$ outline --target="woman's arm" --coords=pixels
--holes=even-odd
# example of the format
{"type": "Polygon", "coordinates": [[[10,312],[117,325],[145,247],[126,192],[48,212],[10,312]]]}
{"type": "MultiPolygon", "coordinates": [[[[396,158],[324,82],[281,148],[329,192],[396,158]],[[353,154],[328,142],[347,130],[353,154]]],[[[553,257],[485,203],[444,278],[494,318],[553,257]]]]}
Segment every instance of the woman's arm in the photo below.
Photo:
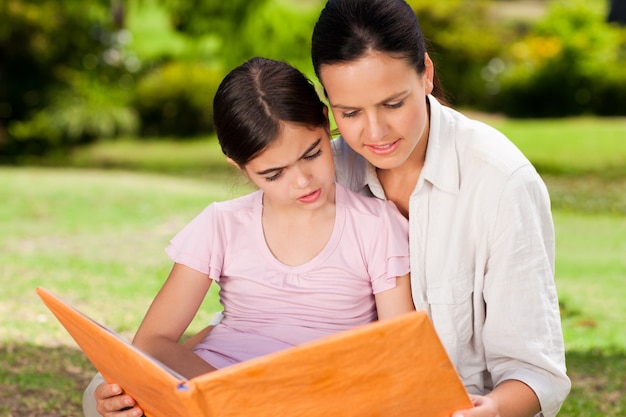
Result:
{"type": "Polygon", "coordinates": [[[521,381],[515,380],[507,380],[498,385],[494,390],[485,396],[471,396],[474,408],[455,412],[451,417],[532,417],[539,413],[540,409],[539,401],[533,390],[521,381]]]}
{"type": "Polygon", "coordinates": [[[209,288],[212,281],[207,275],[181,264],[176,263],[172,269],[168,278],[151,305],[133,340],[133,344],[184,376],[190,378],[211,371],[216,370],[188,348],[178,343],[178,341],[196,314],[209,288]]]}
{"type": "Polygon", "coordinates": [[[396,286],[393,288],[376,294],[375,299],[379,320],[383,320],[416,310],[415,309],[412,298],[410,284],[410,275],[408,274],[396,278],[396,286]]]}

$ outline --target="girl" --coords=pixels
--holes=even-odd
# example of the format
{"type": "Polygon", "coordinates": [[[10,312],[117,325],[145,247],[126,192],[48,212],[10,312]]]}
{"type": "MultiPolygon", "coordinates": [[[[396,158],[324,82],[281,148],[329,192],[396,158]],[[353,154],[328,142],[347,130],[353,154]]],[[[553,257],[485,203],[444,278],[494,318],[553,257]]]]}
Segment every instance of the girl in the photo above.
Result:
{"type": "MultiPolygon", "coordinates": [[[[190,377],[380,319],[384,319],[413,310],[409,284],[408,234],[407,223],[392,203],[359,195],[335,183],[326,106],[319,100],[313,85],[297,70],[282,62],[255,58],[235,69],[222,81],[214,101],[214,119],[219,142],[229,162],[237,167],[258,187],[258,191],[234,200],[211,204],[174,237],[166,251],[175,263],[167,280],[150,307],[133,341],[135,345],[184,375],[190,377]],[[213,281],[220,283],[220,300],[224,307],[224,318],[193,351],[177,342],[191,321],[213,281]]],[[[106,411],[134,405],[130,396],[116,396],[113,408],[97,407],[103,415],[131,416],[143,413],[138,407],[110,414],[106,411]]]]}
{"type": "Polygon", "coordinates": [[[547,189],[533,167],[515,146],[500,133],[441,104],[433,63],[425,48],[424,39],[413,10],[402,0],[328,0],[313,31],[312,58],[316,74],[323,85],[341,137],[333,141],[338,182],[360,193],[393,202],[409,220],[412,292],[416,308],[427,310],[468,391],[474,395],[475,408],[458,413],[466,417],[489,416],[532,416],[541,411],[547,417],[555,417],[571,386],[565,368],[564,348],[554,276],[554,232],[547,189]]]}

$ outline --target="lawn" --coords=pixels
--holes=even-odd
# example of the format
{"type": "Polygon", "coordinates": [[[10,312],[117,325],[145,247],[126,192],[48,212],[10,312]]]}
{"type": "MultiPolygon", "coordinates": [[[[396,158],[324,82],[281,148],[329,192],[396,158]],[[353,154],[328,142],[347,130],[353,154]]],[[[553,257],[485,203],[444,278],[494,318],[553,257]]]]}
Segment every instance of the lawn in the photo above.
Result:
{"type": "MultiPolygon", "coordinates": [[[[94,370],[36,296],[33,288],[42,285],[65,298],[96,319],[130,339],[150,301],[168,273],[170,262],[163,250],[171,236],[211,201],[234,197],[249,190],[244,181],[225,164],[214,141],[207,139],[184,143],[116,141],[81,150],[64,162],[71,167],[0,168],[0,286],[2,290],[0,298],[0,416],[80,416],[80,394],[94,370]]],[[[625,121],[588,119],[581,121],[552,121],[530,122],[496,121],[542,169],[552,195],[557,236],[557,275],[569,369],[574,385],[560,416],[570,417],[623,416],[626,412],[626,336],[622,330],[625,321],[626,235],[626,125],[625,121]]],[[[212,291],[190,330],[198,330],[218,308],[216,290],[212,291]]]]}

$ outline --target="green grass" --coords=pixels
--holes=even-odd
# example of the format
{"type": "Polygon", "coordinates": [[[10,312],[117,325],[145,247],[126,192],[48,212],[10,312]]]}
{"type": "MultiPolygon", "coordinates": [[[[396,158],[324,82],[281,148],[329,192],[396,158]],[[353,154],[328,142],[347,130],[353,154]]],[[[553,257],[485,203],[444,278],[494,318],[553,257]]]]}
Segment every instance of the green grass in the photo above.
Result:
{"type": "MultiPolygon", "coordinates": [[[[0,342],[14,341],[40,343],[55,343],[68,340],[61,328],[48,321],[49,316],[34,296],[33,289],[40,284],[60,293],[95,318],[111,325],[121,332],[135,330],[150,301],[166,277],[171,265],[163,250],[172,236],[205,206],[211,202],[233,197],[244,190],[211,180],[196,180],[126,172],[65,169],[0,169],[0,195],[7,196],[0,208],[0,227],[3,231],[0,241],[0,285],[3,289],[0,311],[4,316],[12,312],[0,329],[0,342]]],[[[206,321],[213,308],[199,315],[199,320],[206,321]]]]}
{"type": "Polygon", "coordinates": [[[584,351],[599,348],[609,350],[620,349],[626,352],[626,334],[623,327],[626,320],[626,286],[624,282],[626,275],[626,216],[604,215],[555,211],[554,216],[557,243],[556,280],[562,307],[563,327],[567,350],[584,351]]]}
{"type": "Polygon", "coordinates": [[[626,118],[576,118],[574,119],[558,119],[523,121],[506,119],[493,121],[492,124],[510,137],[542,173],[546,174],[569,175],[594,175],[604,179],[623,179],[626,165],[626,118]]]}

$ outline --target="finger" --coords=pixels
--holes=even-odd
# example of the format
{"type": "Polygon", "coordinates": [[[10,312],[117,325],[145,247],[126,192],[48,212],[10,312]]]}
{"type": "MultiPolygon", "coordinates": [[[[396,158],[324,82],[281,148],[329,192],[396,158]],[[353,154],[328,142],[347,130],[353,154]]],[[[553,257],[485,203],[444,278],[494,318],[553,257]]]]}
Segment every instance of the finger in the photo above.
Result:
{"type": "Polygon", "coordinates": [[[98,402],[98,400],[106,399],[112,397],[122,394],[122,390],[120,386],[116,384],[110,384],[103,382],[96,387],[94,391],[94,396],[98,402]]]}
{"type": "MultiPolygon", "coordinates": [[[[114,413],[120,412],[122,410],[128,410],[132,411],[132,408],[136,405],[136,401],[129,395],[118,395],[104,400],[98,401],[97,409],[101,414],[114,413]]],[[[125,412],[126,413],[119,414],[120,417],[127,416],[141,415],[141,413],[138,414],[125,412]]],[[[115,414],[117,416],[119,415],[115,414]]]]}
{"type": "Polygon", "coordinates": [[[142,409],[137,406],[133,407],[130,407],[110,415],[110,417],[145,417],[145,416],[142,409]]]}

